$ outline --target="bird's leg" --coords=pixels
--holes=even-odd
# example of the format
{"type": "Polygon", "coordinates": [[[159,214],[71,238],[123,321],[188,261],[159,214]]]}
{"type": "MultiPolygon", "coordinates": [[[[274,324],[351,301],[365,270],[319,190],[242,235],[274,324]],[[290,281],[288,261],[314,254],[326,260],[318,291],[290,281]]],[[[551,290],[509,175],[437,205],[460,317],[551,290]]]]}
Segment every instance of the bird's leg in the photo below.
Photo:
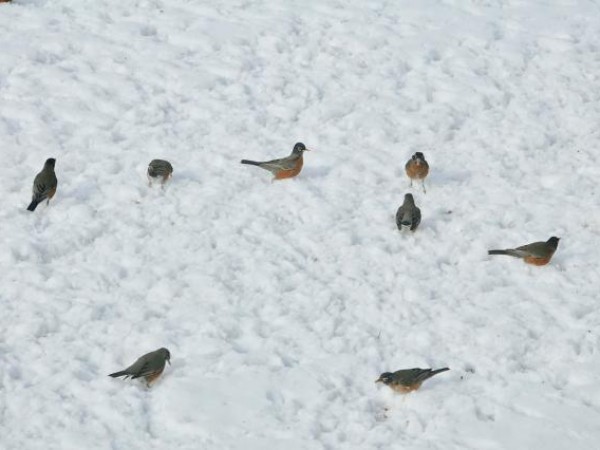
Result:
{"type": "Polygon", "coordinates": [[[426,193],[425,183],[424,182],[424,178],[422,181],[422,185],[424,193],[426,193]]]}

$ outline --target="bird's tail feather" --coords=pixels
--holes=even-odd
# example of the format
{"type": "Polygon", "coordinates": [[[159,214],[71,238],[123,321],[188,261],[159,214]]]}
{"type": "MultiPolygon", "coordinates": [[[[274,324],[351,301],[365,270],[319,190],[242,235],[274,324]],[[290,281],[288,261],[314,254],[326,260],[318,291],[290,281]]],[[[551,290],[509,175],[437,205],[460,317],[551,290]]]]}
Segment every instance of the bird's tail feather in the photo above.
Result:
{"type": "Polygon", "coordinates": [[[116,372],[108,375],[111,377],[118,377],[126,375],[130,375],[125,371],[118,371],[120,372],[116,372]]]}
{"type": "Polygon", "coordinates": [[[255,161],[247,160],[243,159],[242,161],[241,159],[241,164],[243,164],[259,166],[262,164],[260,163],[255,161]]]}
{"type": "Polygon", "coordinates": [[[446,367],[447,368],[443,368],[431,371],[430,376],[431,377],[436,375],[437,374],[447,371],[451,370],[450,369],[446,367]]]}
{"type": "Polygon", "coordinates": [[[34,199],[27,208],[28,211],[34,211],[40,202],[34,199]]]}
{"type": "Polygon", "coordinates": [[[507,255],[515,257],[520,257],[521,255],[517,252],[515,250],[507,249],[505,250],[489,250],[488,253],[490,255],[507,255]]]}
{"type": "Polygon", "coordinates": [[[445,370],[450,370],[447,366],[442,369],[433,370],[427,369],[422,369],[420,373],[416,377],[418,381],[422,383],[423,381],[427,380],[433,376],[438,374],[439,373],[447,371],[445,370]]]}
{"type": "Polygon", "coordinates": [[[428,371],[422,374],[419,378],[421,378],[421,382],[430,378],[440,373],[450,370],[449,368],[443,368],[435,370],[429,371],[428,371]]]}

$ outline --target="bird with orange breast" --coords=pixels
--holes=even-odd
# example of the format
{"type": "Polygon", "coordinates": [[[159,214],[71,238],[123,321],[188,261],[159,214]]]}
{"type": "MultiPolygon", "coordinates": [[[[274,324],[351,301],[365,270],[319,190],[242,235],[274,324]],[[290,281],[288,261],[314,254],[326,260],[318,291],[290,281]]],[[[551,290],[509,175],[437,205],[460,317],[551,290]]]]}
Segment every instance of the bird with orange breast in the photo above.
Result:
{"type": "Polygon", "coordinates": [[[429,172],[429,165],[424,156],[422,152],[416,152],[406,164],[405,169],[407,175],[410,179],[410,186],[412,187],[413,180],[420,180],[422,184],[423,190],[426,194],[426,191],[424,181],[427,176],[429,172]]]}
{"type": "Polygon", "coordinates": [[[302,143],[298,141],[294,146],[290,155],[286,157],[262,162],[254,161],[245,159],[241,160],[241,164],[252,165],[257,166],[263,169],[270,171],[274,176],[273,180],[278,180],[295,177],[301,172],[303,165],[303,153],[310,150],[302,143]]]}
{"type": "Polygon", "coordinates": [[[533,265],[540,266],[548,264],[557,249],[560,238],[553,236],[546,241],[541,241],[528,244],[512,249],[507,249],[489,250],[488,255],[507,255],[523,259],[525,263],[533,265]]]}
{"type": "Polygon", "coordinates": [[[119,377],[124,376],[126,380],[129,376],[132,379],[136,379],[142,377],[145,379],[148,388],[163,372],[167,362],[170,364],[171,355],[168,349],[164,348],[159,349],[141,356],[131,365],[125,369],[111,374],[108,376],[115,377],[119,377]]]}

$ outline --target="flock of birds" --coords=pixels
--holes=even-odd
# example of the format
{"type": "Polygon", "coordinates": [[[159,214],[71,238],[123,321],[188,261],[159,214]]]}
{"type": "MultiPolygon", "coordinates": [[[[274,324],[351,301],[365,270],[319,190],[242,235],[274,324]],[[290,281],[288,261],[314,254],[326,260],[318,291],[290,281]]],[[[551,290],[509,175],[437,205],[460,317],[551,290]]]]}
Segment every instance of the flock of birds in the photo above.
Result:
{"type": "MultiPolygon", "coordinates": [[[[111,377],[144,378],[148,387],[162,374],[167,362],[170,362],[171,355],[168,349],[161,348],[140,357],[131,365],[123,370],[110,374],[111,377]]],[[[424,381],[438,374],[450,370],[446,367],[435,370],[415,368],[382,373],[376,382],[380,382],[400,393],[407,393],[418,389],[424,381]]],[[[256,166],[271,172],[274,176],[273,180],[280,180],[297,176],[303,168],[303,152],[310,150],[301,142],[295,144],[290,155],[282,158],[262,162],[243,159],[240,163],[256,166]]],[[[536,242],[515,248],[487,251],[491,255],[507,255],[523,259],[526,263],[539,266],[548,264],[558,246],[559,238],[553,236],[546,241],[536,242]]],[[[27,209],[32,212],[44,199],[47,203],[55,195],[57,188],[57,178],[55,172],[55,158],[49,158],[34,179],[32,200],[27,209]]],[[[415,231],[421,222],[421,211],[416,205],[412,194],[406,193],[403,204],[397,210],[396,223],[399,230],[415,231]]],[[[429,165],[422,152],[416,152],[405,165],[405,170],[412,186],[413,181],[420,181],[425,194],[425,180],[429,172],[429,165]]],[[[147,174],[150,187],[155,182],[159,182],[163,188],[172,176],[173,168],[169,161],[154,158],[149,164],[147,174]]]]}

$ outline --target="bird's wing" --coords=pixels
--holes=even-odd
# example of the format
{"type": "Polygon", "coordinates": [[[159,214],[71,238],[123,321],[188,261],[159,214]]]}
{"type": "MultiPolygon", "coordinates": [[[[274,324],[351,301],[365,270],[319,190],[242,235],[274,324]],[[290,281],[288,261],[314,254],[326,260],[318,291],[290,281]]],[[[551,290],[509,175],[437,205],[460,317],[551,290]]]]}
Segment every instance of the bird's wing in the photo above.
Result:
{"type": "Polygon", "coordinates": [[[38,199],[42,199],[46,198],[57,185],[56,178],[44,173],[40,173],[35,177],[34,181],[33,190],[33,194],[34,198],[38,199]]]}
{"type": "Polygon", "coordinates": [[[410,369],[400,370],[395,373],[395,377],[398,382],[404,385],[409,385],[419,380],[419,376],[423,374],[423,372],[427,372],[426,370],[417,368],[413,368],[415,369],[410,369]]]}
{"type": "Polygon", "coordinates": [[[136,379],[137,378],[142,377],[156,373],[159,370],[153,362],[149,359],[148,359],[141,365],[135,373],[132,373],[132,379],[136,379]]]}
{"type": "Polygon", "coordinates": [[[273,171],[286,170],[290,170],[294,169],[296,164],[297,158],[286,157],[284,158],[277,159],[261,163],[261,167],[273,171]]]}
{"type": "Polygon", "coordinates": [[[397,226],[401,226],[402,224],[402,220],[404,213],[405,209],[404,205],[403,205],[398,208],[396,216],[396,222],[397,226]]]}
{"type": "Polygon", "coordinates": [[[531,255],[534,256],[546,256],[548,252],[548,248],[545,242],[537,242],[525,245],[516,248],[515,250],[521,252],[525,256],[531,255]]]}
{"type": "Polygon", "coordinates": [[[163,370],[166,362],[165,358],[160,356],[157,352],[152,352],[141,357],[134,365],[137,365],[135,373],[132,373],[132,378],[137,378],[146,376],[154,374],[163,370]]]}
{"type": "Polygon", "coordinates": [[[417,207],[415,207],[413,211],[413,223],[411,229],[414,230],[420,224],[421,218],[421,212],[419,208],[417,207]]]}

